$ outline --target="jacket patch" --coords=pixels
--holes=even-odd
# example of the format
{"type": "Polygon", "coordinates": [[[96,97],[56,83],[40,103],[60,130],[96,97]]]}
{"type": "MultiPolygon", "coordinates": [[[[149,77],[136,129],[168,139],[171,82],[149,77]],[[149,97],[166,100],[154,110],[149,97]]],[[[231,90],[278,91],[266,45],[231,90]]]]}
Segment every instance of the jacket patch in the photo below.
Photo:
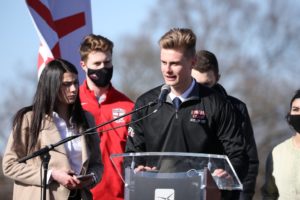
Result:
{"type": "Polygon", "coordinates": [[[132,127],[128,127],[128,136],[133,137],[134,137],[135,133],[133,128],[132,127]]]}
{"type": "MultiPolygon", "coordinates": [[[[113,119],[115,119],[123,115],[125,115],[125,113],[126,113],[124,109],[120,108],[114,108],[116,109],[112,109],[112,113],[113,119]]],[[[125,122],[124,118],[121,118],[117,120],[116,119],[115,123],[123,123],[125,122]]]]}
{"type": "Polygon", "coordinates": [[[199,123],[206,123],[207,119],[206,118],[206,114],[204,110],[191,110],[191,115],[190,122],[199,123]]]}

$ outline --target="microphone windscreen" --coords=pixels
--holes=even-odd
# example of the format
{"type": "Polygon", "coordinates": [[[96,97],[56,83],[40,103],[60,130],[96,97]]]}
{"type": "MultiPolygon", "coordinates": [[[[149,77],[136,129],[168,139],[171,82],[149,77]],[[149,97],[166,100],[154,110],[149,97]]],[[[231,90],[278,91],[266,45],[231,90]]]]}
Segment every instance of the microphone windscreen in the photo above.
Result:
{"type": "Polygon", "coordinates": [[[169,85],[166,84],[162,86],[161,91],[166,90],[169,92],[171,91],[169,90],[171,90],[169,85]]]}

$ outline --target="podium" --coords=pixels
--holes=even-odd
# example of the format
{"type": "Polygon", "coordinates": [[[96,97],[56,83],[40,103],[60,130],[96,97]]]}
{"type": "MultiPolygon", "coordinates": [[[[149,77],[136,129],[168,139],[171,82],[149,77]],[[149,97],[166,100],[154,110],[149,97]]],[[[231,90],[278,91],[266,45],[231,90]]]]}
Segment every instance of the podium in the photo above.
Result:
{"type": "Polygon", "coordinates": [[[221,200],[221,190],[242,190],[243,187],[238,177],[227,156],[223,155],[192,153],[170,152],[144,152],[142,153],[111,154],[110,158],[125,186],[125,200],[182,200],[221,200]],[[140,165],[146,166],[152,169],[145,171],[137,171],[136,168],[140,165]],[[227,173],[222,178],[215,175],[217,170],[223,170],[227,173]]]}

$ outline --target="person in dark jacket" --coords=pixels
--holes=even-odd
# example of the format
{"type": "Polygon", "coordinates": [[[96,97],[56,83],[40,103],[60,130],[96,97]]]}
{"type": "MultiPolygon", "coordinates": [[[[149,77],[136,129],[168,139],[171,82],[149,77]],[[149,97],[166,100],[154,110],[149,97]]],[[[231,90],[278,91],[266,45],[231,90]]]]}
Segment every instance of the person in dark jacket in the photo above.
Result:
{"type": "Polygon", "coordinates": [[[224,154],[228,156],[240,178],[243,177],[243,170],[247,164],[244,152],[244,138],[241,132],[241,123],[229,102],[213,90],[196,82],[191,75],[192,68],[196,61],[195,52],[196,37],[192,30],[183,28],[173,28],[163,35],[159,41],[160,48],[161,70],[166,85],[156,87],[138,97],[134,107],[136,109],[155,101],[161,92],[162,87],[170,86],[170,93],[166,96],[166,100],[158,103],[157,106],[150,106],[132,115],[132,123],[129,128],[129,135],[126,146],[126,152],[188,152],[199,153],[224,154]],[[137,121],[139,119],[143,120],[137,121]]]}
{"type": "Polygon", "coordinates": [[[247,170],[247,174],[243,182],[243,190],[240,194],[240,200],[251,200],[255,192],[256,176],[257,178],[259,163],[257,149],[252,126],[250,118],[248,112],[246,104],[240,100],[232,96],[228,95],[226,91],[223,86],[218,83],[220,77],[218,63],[216,56],[211,52],[205,50],[201,50],[196,53],[197,61],[192,70],[192,75],[196,80],[198,82],[208,86],[212,88],[222,95],[233,105],[242,121],[242,127],[243,133],[245,137],[246,145],[247,156],[249,161],[249,166],[247,170]]]}

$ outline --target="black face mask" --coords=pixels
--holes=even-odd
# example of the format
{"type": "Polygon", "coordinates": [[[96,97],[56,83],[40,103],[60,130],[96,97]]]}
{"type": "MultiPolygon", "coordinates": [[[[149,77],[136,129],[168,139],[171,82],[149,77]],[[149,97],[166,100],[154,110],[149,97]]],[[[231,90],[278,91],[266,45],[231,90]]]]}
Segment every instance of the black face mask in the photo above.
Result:
{"type": "Polygon", "coordinates": [[[93,82],[94,83],[99,87],[103,87],[107,86],[110,82],[112,77],[113,71],[113,67],[109,68],[104,68],[106,67],[99,69],[90,69],[89,67],[87,73],[89,77],[93,82]],[[97,76],[97,78],[94,77],[97,76]]]}
{"type": "Polygon", "coordinates": [[[300,133],[300,115],[293,115],[289,114],[288,119],[289,117],[288,121],[290,125],[294,128],[296,132],[300,133]]]}

